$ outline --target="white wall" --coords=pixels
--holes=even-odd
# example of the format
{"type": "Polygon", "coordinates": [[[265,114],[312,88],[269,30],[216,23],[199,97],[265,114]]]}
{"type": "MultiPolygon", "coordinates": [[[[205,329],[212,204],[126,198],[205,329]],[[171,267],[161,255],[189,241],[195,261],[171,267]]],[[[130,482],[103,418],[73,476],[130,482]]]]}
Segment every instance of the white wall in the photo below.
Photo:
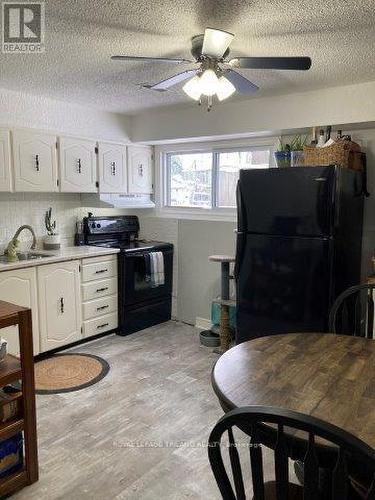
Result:
{"type": "Polygon", "coordinates": [[[130,136],[130,118],[124,115],[100,111],[90,108],[50,99],[45,97],[16,92],[0,88],[0,126],[25,127],[50,130],[67,134],[78,135],[85,137],[118,141],[128,141],[130,136]]]}
{"type": "Polygon", "coordinates": [[[375,121],[375,81],[361,84],[317,90],[296,94],[254,98],[246,100],[229,101],[215,105],[210,112],[205,111],[204,107],[199,107],[192,101],[190,105],[177,106],[160,110],[152,110],[133,117],[131,121],[132,139],[136,141],[151,142],[220,136],[232,136],[239,134],[261,133],[308,127],[322,124],[352,124],[370,122],[375,121]]]}

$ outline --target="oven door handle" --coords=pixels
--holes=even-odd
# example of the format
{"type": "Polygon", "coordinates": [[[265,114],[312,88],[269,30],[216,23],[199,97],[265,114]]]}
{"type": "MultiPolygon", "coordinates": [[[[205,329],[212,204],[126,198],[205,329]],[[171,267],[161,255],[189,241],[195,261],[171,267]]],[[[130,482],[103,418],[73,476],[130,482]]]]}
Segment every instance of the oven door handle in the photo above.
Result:
{"type": "Polygon", "coordinates": [[[136,257],[137,258],[144,258],[145,256],[146,255],[155,252],[160,252],[164,255],[169,255],[167,254],[173,253],[173,250],[158,250],[154,249],[156,250],[150,250],[139,252],[133,252],[125,253],[125,257],[128,258],[136,257]]]}

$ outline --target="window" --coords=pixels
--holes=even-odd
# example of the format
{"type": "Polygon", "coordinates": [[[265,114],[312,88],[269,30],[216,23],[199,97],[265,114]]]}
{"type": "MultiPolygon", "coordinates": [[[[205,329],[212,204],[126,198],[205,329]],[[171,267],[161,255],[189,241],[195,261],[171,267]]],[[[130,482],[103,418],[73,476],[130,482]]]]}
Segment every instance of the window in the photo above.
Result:
{"type": "Polygon", "coordinates": [[[174,207],[191,207],[210,208],[212,196],[212,152],[205,152],[203,153],[171,153],[167,154],[167,205],[174,207]]]}
{"type": "Polygon", "coordinates": [[[236,204],[236,186],[239,176],[239,169],[269,168],[271,156],[271,146],[259,146],[248,148],[204,151],[200,152],[180,152],[166,153],[165,157],[166,175],[166,182],[165,205],[169,207],[202,208],[234,208],[236,204]]]}

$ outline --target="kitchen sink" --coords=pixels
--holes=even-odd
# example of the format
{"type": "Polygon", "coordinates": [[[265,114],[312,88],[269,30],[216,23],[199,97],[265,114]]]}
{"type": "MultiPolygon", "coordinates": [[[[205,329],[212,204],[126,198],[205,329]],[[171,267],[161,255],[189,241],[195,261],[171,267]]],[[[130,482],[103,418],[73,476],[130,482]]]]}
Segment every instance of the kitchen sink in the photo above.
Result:
{"type": "MultiPolygon", "coordinates": [[[[51,257],[51,254],[46,254],[38,252],[34,252],[32,250],[31,252],[27,252],[17,253],[18,259],[18,261],[39,260],[47,257],[51,257]]],[[[9,261],[8,259],[8,255],[5,255],[5,254],[0,256],[0,263],[4,264],[9,263],[13,263],[13,261],[9,261]]]]}

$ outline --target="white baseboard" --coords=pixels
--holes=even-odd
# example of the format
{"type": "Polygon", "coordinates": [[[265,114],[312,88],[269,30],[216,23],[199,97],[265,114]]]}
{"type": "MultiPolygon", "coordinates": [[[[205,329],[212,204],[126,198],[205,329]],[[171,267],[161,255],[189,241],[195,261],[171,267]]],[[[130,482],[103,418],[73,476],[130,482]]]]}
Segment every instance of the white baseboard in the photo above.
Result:
{"type": "Polygon", "coordinates": [[[212,325],[211,321],[205,318],[196,317],[195,327],[202,330],[207,330],[211,329],[212,325]]]}

